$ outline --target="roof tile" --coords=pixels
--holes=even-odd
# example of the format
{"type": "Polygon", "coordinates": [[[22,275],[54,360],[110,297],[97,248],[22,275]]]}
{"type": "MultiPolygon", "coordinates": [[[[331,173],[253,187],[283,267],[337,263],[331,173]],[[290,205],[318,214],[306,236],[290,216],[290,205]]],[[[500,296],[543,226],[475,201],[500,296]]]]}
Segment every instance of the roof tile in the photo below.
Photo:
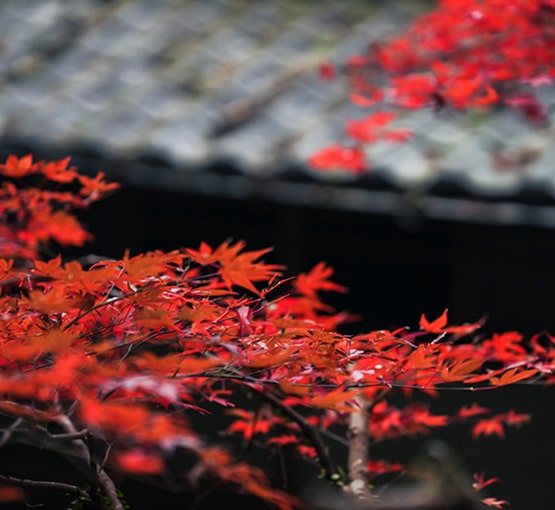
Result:
{"type": "MultiPolygon", "coordinates": [[[[95,143],[99,150],[138,156],[148,152],[164,155],[177,166],[204,169],[210,161],[226,158],[245,174],[273,177],[294,165],[315,182],[354,183],[354,177],[336,173],[317,174],[305,165],[308,156],[323,146],[344,140],[344,119],[360,117],[361,111],[349,103],[345,80],[319,81],[316,70],[319,62],[328,59],[338,63],[367,47],[370,41],[384,37],[425,6],[426,2],[342,0],[261,2],[253,0],[158,1],[136,0],[65,2],[61,0],[5,0],[0,7],[0,125],[8,136],[59,144],[95,143]]],[[[359,184],[373,189],[419,190],[456,195],[463,191],[489,197],[508,196],[536,187],[555,193],[553,130],[549,125],[533,132],[515,112],[499,111],[491,115],[436,115],[429,111],[416,111],[402,116],[395,124],[414,130],[414,139],[401,146],[383,142],[367,148],[375,169],[373,175],[362,178],[359,184]]],[[[553,88],[539,89],[545,104],[555,104],[553,88]]]]}

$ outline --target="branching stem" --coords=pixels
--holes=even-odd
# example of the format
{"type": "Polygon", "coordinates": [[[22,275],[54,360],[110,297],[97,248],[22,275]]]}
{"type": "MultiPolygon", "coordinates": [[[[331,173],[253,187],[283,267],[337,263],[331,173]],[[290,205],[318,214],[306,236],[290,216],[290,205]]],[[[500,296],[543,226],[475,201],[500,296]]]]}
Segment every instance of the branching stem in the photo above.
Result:
{"type": "Polygon", "coordinates": [[[52,481],[34,480],[18,478],[5,475],[0,475],[0,481],[7,484],[16,485],[24,488],[43,489],[61,491],[82,496],[87,496],[87,492],[79,487],[71,484],[52,481]]]}
{"type": "Polygon", "coordinates": [[[340,478],[340,474],[336,469],[327,451],[327,449],[317,429],[310,424],[303,416],[294,409],[283,402],[280,398],[270,391],[252,388],[261,398],[280,410],[289,418],[299,425],[301,430],[312,444],[315,449],[321,466],[324,471],[325,478],[332,482],[337,482],[340,478]]]}
{"type": "MultiPolygon", "coordinates": [[[[103,468],[95,464],[96,467],[94,475],[96,476],[96,481],[108,498],[110,504],[110,508],[114,510],[124,510],[123,504],[119,498],[113,481],[103,468]]],[[[84,438],[73,440],[73,443],[80,457],[89,464],[91,463],[89,448],[88,448],[84,438]]],[[[78,434],[79,432],[76,428],[71,420],[68,416],[62,415],[57,420],[58,424],[69,434],[78,434]]]]}

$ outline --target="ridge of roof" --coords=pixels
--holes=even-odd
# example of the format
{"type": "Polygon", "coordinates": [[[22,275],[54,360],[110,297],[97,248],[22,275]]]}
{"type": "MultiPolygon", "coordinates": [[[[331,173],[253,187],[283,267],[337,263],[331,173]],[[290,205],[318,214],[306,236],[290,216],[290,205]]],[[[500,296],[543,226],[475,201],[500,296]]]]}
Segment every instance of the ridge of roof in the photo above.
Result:
{"type": "MultiPolygon", "coordinates": [[[[362,115],[360,110],[349,102],[345,81],[322,82],[315,71],[319,62],[328,58],[339,62],[366,47],[371,40],[380,39],[430,4],[425,1],[309,1],[189,0],[132,0],[64,2],[60,0],[5,0],[0,7],[0,124],[4,146],[17,139],[58,148],[88,147],[104,157],[143,161],[151,155],[166,161],[182,186],[192,186],[186,176],[200,173],[222,161],[239,175],[272,181],[275,192],[278,179],[287,181],[287,169],[294,167],[314,184],[359,185],[408,192],[436,194],[447,185],[465,195],[494,201],[507,200],[517,203],[524,194],[555,197],[555,127],[532,129],[513,111],[501,110],[488,114],[438,116],[429,111],[409,112],[396,122],[415,131],[414,139],[400,146],[381,142],[368,148],[368,156],[376,163],[371,175],[359,179],[333,173],[319,174],[305,165],[309,156],[319,148],[344,139],[344,120],[362,115]]],[[[142,171],[140,178],[130,174],[137,171],[132,164],[124,178],[147,185],[157,185],[158,172],[142,171]]],[[[540,89],[544,102],[554,104],[552,88],[540,89]]]]}

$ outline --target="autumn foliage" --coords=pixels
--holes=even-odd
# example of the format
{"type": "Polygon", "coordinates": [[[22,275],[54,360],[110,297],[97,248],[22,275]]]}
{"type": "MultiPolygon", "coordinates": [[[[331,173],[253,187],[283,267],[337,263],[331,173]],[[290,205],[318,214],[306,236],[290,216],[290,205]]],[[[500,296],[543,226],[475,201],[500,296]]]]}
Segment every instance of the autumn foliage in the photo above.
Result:
{"type": "MultiPolygon", "coordinates": [[[[262,261],[268,250],[246,251],[242,241],[133,255],[126,253],[118,260],[93,257],[68,261],[56,252],[65,246],[80,246],[92,239],[71,211],[85,207],[118,188],[99,174],[94,178],[80,174],[66,159],[52,162],[34,161],[31,155],[20,158],[11,155],[0,167],[2,186],[0,190],[0,448],[23,437],[40,448],[47,446],[81,463],[112,508],[124,508],[110,475],[112,469],[136,476],[187,481],[191,486],[213,478],[285,510],[299,504],[293,497],[272,487],[264,471],[242,459],[219,438],[208,439],[195,428],[196,418],[221,408],[229,419],[223,431],[269,450],[283,451],[316,466],[331,484],[346,485],[349,477],[330,456],[330,444],[350,445],[343,435],[352,416],[365,414],[370,445],[404,436],[424,435],[451,424],[467,424],[473,437],[505,435],[507,427],[521,426],[529,417],[512,409],[496,414],[472,402],[451,414],[437,413],[416,398],[418,394],[434,397],[446,389],[490,390],[517,383],[552,383],[555,364],[555,337],[545,333],[526,340],[518,331],[487,335],[481,333],[482,321],[456,325],[449,323],[447,309],[438,318],[421,315],[418,329],[379,330],[356,335],[342,335],[340,327],[350,316],[332,309],[322,298],[323,292],[345,292],[344,287],[332,281],[333,271],[323,263],[292,279],[283,267],[262,261]],[[189,460],[181,465],[174,460],[182,454],[189,460]]],[[[449,108],[486,107],[503,101],[520,109],[532,122],[544,121],[544,111],[533,94],[534,88],[553,79],[555,1],[444,0],[437,11],[417,21],[405,36],[371,48],[370,53],[353,59],[346,67],[354,88],[353,100],[365,107],[381,103],[403,108],[449,108]]],[[[392,126],[396,113],[381,110],[347,124],[347,133],[356,143],[350,147],[333,146],[314,156],[312,163],[319,168],[345,167],[358,172],[367,168],[362,146],[382,139],[402,143],[411,133],[392,126]]],[[[0,471],[0,500],[23,497],[20,487],[56,488],[94,500],[97,494],[75,486],[17,479],[0,471]]],[[[363,470],[366,484],[387,473],[404,473],[408,468],[395,460],[370,458],[363,470]]],[[[476,474],[474,488],[482,490],[496,481],[476,474]]],[[[488,496],[483,503],[499,508],[505,502],[488,496]]]]}
{"type": "Polygon", "coordinates": [[[387,41],[372,43],[366,53],[352,57],[346,64],[339,62],[337,71],[327,62],[320,71],[324,79],[330,79],[338,73],[348,76],[352,90],[351,101],[370,112],[361,118],[347,121],[346,134],[351,141],[348,146],[335,145],[323,149],[312,157],[311,164],[316,168],[326,170],[343,169],[358,173],[371,168],[372,162],[367,161],[364,146],[377,141],[403,142],[412,136],[410,131],[395,126],[397,118],[402,125],[402,111],[429,108],[437,112],[460,111],[506,106],[516,109],[531,123],[540,127],[548,124],[548,107],[538,96],[539,89],[552,83],[555,76],[555,1],[548,0],[441,0],[437,8],[428,14],[418,17],[401,36],[394,37],[387,41]]]}
{"type": "MultiPolygon", "coordinates": [[[[270,487],[263,471],[235,458],[232,451],[206,440],[192,426],[191,415],[207,413],[213,405],[225,407],[231,422],[226,431],[272,449],[285,447],[297,456],[320,466],[323,475],[335,484],[343,478],[330,456],[327,432],[332,425],[345,426],[348,415],[360,412],[355,399],[362,394],[369,403],[369,434],[373,443],[407,435],[428,434],[432,429],[460,422],[469,423],[473,435],[504,435],[505,427],[523,424],[529,417],[512,411],[495,415],[480,406],[464,407],[453,415],[435,414],[427,405],[410,401],[403,408],[389,402],[390,395],[418,391],[433,395],[450,386],[484,389],[543,378],[549,380],[555,363],[555,338],[548,336],[527,342],[515,331],[486,338],[477,337],[481,322],[450,326],[446,311],[433,321],[422,315],[419,330],[376,331],[358,335],[342,335],[336,329],[349,315],[335,312],[321,300],[321,292],[346,290],[330,280],[333,271],[322,263],[293,279],[283,278],[283,268],[260,260],[268,251],[245,251],[242,242],[164,252],[156,252],[90,262],[40,257],[42,243],[79,244],[88,236],[67,209],[86,205],[116,188],[101,177],[83,177],[65,161],[47,163],[12,156],[0,168],[4,178],[0,203],[4,259],[0,259],[0,314],[0,414],[5,425],[2,445],[15,433],[54,445],[68,436],[74,439],[72,455],[85,461],[113,467],[135,475],[166,476],[176,451],[185,451],[196,460],[185,472],[173,473],[194,485],[202,478],[217,478],[285,509],[294,504],[293,498],[270,487]],[[89,435],[102,447],[106,459],[88,458],[89,435]],[[246,393],[255,396],[253,410],[236,404],[246,393]],[[62,237],[59,232],[59,217],[64,225],[62,237]]],[[[368,478],[405,468],[400,464],[371,459],[368,478]]],[[[9,473],[2,473],[3,481],[10,484],[9,473]]],[[[109,481],[102,488],[109,493],[109,481]]]]}

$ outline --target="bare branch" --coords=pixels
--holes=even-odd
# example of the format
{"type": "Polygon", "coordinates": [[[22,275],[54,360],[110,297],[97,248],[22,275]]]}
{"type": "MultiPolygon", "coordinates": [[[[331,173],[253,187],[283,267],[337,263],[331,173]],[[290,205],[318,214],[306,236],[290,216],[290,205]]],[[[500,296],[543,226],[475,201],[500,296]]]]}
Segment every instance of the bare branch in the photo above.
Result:
{"type": "Polygon", "coordinates": [[[2,436],[0,438],[0,448],[2,448],[10,439],[19,425],[23,422],[23,418],[19,417],[13,422],[10,426],[3,430],[2,436]]]}
{"type": "Polygon", "coordinates": [[[18,478],[6,475],[0,475],[0,481],[25,488],[39,489],[43,489],[59,491],[83,496],[87,496],[87,491],[77,486],[70,484],[52,481],[34,480],[18,478]]]}
{"type": "MultiPolygon", "coordinates": [[[[93,475],[100,486],[108,498],[112,509],[115,510],[124,510],[123,504],[119,498],[114,483],[104,469],[97,465],[93,475]]],[[[81,458],[90,465],[92,461],[89,450],[83,438],[72,441],[81,458]]],[[[58,418],[57,422],[66,432],[66,433],[75,435],[79,433],[71,420],[68,416],[63,415],[58,418]]]]}
{"type": "Polygon", "coordinates": [[[47,435],[48,439],[57,440],[66,440],[83,439],[87,438],[88,434],[88,430],[84,429],[75,433],[67,433],[53,434],[45,427],[37,425],[37,428],[44,432],[47,435]]]}

